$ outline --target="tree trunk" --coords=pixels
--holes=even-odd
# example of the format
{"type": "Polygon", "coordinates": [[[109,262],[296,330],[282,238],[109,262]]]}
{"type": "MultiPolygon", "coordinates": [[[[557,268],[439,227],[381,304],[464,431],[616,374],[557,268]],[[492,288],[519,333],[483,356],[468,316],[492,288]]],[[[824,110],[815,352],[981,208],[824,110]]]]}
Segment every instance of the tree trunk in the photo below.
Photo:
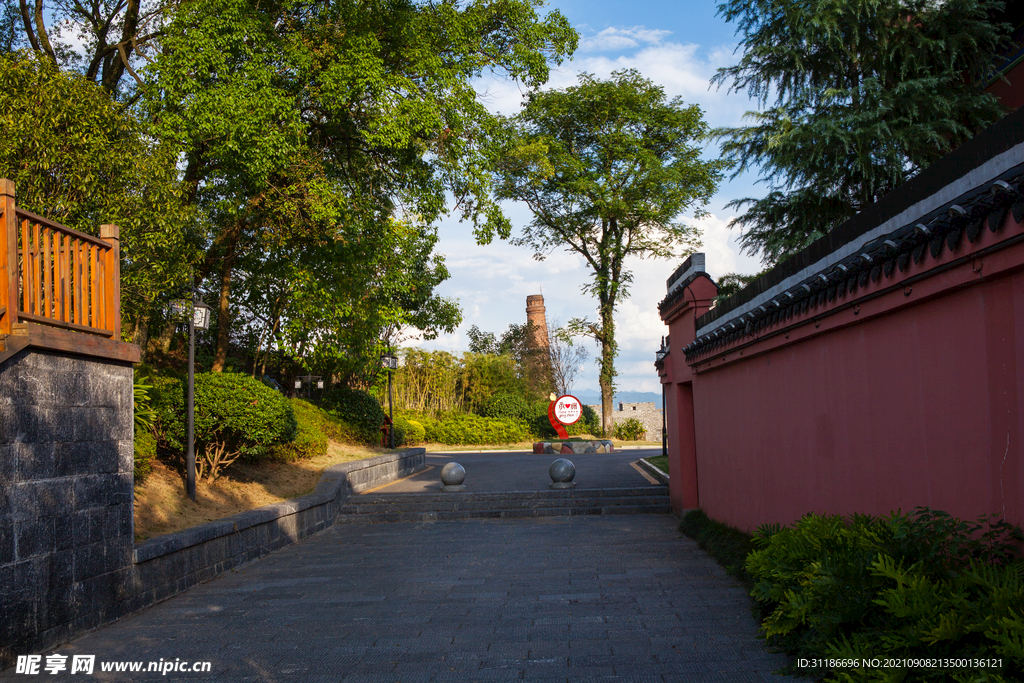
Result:
{"type": "Polygon", "coordinates": [[[602,429],[604,438],[612,438],[614,431],[613,412],[613,400],[614,360],[616,353],[614,337],[613,303],[602,301],[600,307],[602,326],[599,340],[601,345],[601,358],[599,380],[602,396],[602,429]]]}
{"type": "Polygon", "coordinates": [[[219,373],[223,372],[228,351],[230,330],[230,287],[233,268],[236,252],[236,239],[229,238],[225,246],[226,250],[223,260],[220,281],[220,291],[218,313],[218,333],[215,353],[211,371],[219,373]]]}

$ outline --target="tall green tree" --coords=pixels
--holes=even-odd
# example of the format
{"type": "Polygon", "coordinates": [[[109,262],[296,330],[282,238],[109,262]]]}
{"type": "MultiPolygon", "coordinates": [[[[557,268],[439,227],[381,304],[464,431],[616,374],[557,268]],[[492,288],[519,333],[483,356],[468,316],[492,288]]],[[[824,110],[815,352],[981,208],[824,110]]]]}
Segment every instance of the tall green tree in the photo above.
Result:
{"type": "Polygon", "coordinates": [[[1004,4],[998,0],[730,0],[719,5],[719,15],[736,24],[744,53],[736,65],[720,69],[711,81],[756,97],[762,110],[746,114],[755,125],[716,129],[724,157],[735,163],[735,175],[756,167],[770,189],[766,197],[737,199],[726,206],[748,209],[731,223],[740,227],[743,250],[771,265],[796,252],[892,190],[1005,113],[994,97],[981,92],[971,78],[989,71],[1009,26],[992,21],[1004,4]]]}
{"type": "Polygon", "coordinates": [[[124,105],[112,99],[108,91],[79,74],[60,71],[51,61],[26,52],[0,56],[0,124],[4,136],[0,151],[0,176],[14,180],[18,205],[85,233],[97,234],[101,223],[115,223],[121,227],[121,294],[125,333],[138,342],[151,312],[163,302],[164,293],[185,286],[190,268],[201,252],[192,228],[196,217],[185,197],[177,175],[175,150],[146,135],[146,126],[124,105]]]}
{"type": "MultiPolygon", "coordinates": [[[[395,219],[427,227],[446,211],[446,191],[455,196],[459,213],[482,229],[507,235],[510,226],[492,197],[482,149],[494,120],[478,99],[471,80],[489,69],[505,73],[531,87],[546,81],[549,63],[574,50],[577,35],[559,13],[538,17],[539,0],[489,0],[429,2],[377,0],[311,4],[297,1],[213,0],[179,6],[161,41],[163,51],[146,70],[148,107],[160,136],[178,143],[185,161],[184,177],[212,227],[203,271],[218,296],[218,337],[213,370],[223,369],[232,327],[231,303],[236,268],[276,249],[315,243],[324,255],[359,233],[384,234],[395,219]]],[[[328,275],[340,281],[358,281],[360,263],[353,261],[328,275]]]]}
{"type": "Polygon", "coordinates": [[[513,243],[532,247],[538,260],[561,248],[580,255],[591,270],[592,280],[583,289],[598,299],[598,321],[574,320],[575,329],[594,337],[601,347],[599,380],[602,392],[602,415],[605,434],[612,428],[612,401],[616,351],[614,309],[627,296],[632,274],[626,263],[627,256],[669,258],[699,246],[699,231],[680,222],[681,213],[691,209],[697,218],[716,189],[725,165],[720,160],[702,160],[700,142],[708,131],[698,105],[687,106],[678,98],[668,99],[663,89],[632,70],[615,72],[608,81],[581,73],[578,85],[561,91],[532,91],[521,113],[510,120],[505,143],[498,152],[498,196],[527,203],[534,218],[513,243]]]}

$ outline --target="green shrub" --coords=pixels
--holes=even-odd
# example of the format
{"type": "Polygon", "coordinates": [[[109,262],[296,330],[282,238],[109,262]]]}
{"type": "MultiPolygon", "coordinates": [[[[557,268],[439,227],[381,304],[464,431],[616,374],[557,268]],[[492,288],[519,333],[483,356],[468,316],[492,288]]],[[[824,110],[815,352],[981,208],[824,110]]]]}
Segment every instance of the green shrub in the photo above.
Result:
{"type": "MultiPolygon", "coordinates": [[[[210,479],[216,478],[222,469],[238,458],[257,459],[267,457],[274,445],[294,440],[297,428],[294,413],[286,398],[248,375],[231,373],[204,373],[195,375],[195,437],[198,473],[201,477],[205,471],[210,479]]],[[[162,447],[177,453],[185,452],[186,430],[185,383],[173,380],[160,384],[156,426],[158,441],[162,447]]]]}
{"type": "Polygon", "coordinates": [[[636,441],[646,434],[646,427],[636,418],[631,417],[615,424],[614,433],[615,438],[624,441],[636,441]]]}
{"type": "Polygon", "coordinates": [[[135,483],[142,483],[151,471],[151,462],[156,455],[157,445],[156,440],[152,433],[147,429],[136,426],[134,433],[134,450],[133,454],[134,468],[133,466],[135,483]]]}
{"type": "Polygon", "coordinates": [[[272,456],[276,459],[287,461],[291,461],[323,455],[327,452],[328,441],[327,430],[328,416],[320,409],[304,400],[298,399],[289,399],[296,420],[297,428],[294,440],[274,446],[272,450],[272,456]]]}
{"type": "Polygon", "coordinates": [[[524,419],[528,417],[530,410],[529,404],[521,397],[513,394],[503,393],[495,396],[485,402],[480,411],[480,415],[484,417],[504,419],[524,419]]]}
{"type": "Polygon", "coordinates": [[[379,403],[367,392],[342,387],[326,391],[321,400],[322,405],[344,421],[357,429],[359,440],[369,444],[380,444],[380,430],[384,423],[385,415],[379,403]]]}
{"type": "Polygon", "coordinates": [[[566,427],[567,433],[572,436],[587,434],[597,436],[601,435],[601,424],[600,419],[596,411],[589,406],[583,404],[581,418],[575,423],[566,427]]]}
{"type": "Polygon", "coordinates": [[[411,446],[416,446],[425,442],[426,436],[426,432],[423,425],[420,421],[407,418],[403,416],[396,416],[395,421],[396,427],[400,428],[404,434],[404,439],[403,444],[411,446]]]}
{"type": "Polygon", "coordinates": [[[440,416],[436,419],[423,418],[426,441],[451,445],[470,444],[497,444],[521,442],[529,439],[529,433],[522,421],[482,417],[473,414],[449,413],[440,416]]]}
{"type": "Polygon", "coordinates": [[[151,432],[156,419],[156,412],[153,407],[153,398],[150,392],[154,387],[148,380],[137,371],[134,373],[133,388],[133,420],[134,424],[133,457],[134,481],[143,482],[151,469],[151,462],[156,453],[156,441],[151,432]]]}
{"type": "Polygon", "coordinates": [[[1024,563],[1014,557],[1021,530],[985,517],[970,525],[941,512],[918,507],[910,516],[897,513],[885,518],[806,515],[791,528],[763,527],[753,537],[760,549],[747,556],[746,567],[755,581],[752,594],[767,614],[762,626],[769,641],[795,655],[810,658],[998,658],[1003,664],[980,676],[975,669],[917,668],[900,672],[872,667],[811,670],[831,681],[913,680],[918,681],[992,681],[1019,680],[1024,673],[1024,563]]]}

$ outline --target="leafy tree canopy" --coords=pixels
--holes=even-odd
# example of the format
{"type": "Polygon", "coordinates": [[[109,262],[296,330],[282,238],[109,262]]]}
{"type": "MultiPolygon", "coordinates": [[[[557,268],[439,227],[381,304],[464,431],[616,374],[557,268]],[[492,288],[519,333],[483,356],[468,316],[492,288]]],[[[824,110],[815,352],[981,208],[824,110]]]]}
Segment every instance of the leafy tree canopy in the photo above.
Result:
{"type": "MultiPolygon", "coordinates": [[[[446,192],[454,194],[461,215],[475,223],[480,236],[509,233],[509,224],[492,198],[482,147],[494,120],[478,100],[470,81],[486,70],[498,70],[533,87],[547,79],[549,59],[559,60],[576,46],[576,34],[559,13],[538,17],[539,0],[486,0],[432,3],[375,0],[311,5],[290,0],[258,4],[250,0],[213,0],[202,5],[180,5],[161,42],[163,52],[145,70],[147,108],[160,136],[177,144],[185,161],[184,178],[211,226],[204,272],[219,295],[218,338],[214,369],[222,368],[230,336],[232,291],[237,267],[261,272],[260,262],[287,264],[297,252],[312,269],[311,258],[325,258],[314,270],[339,282],[324,287],[338,292],[362,281],[365,262],[356,258],[368,235],[389,235],[394,221],[418,227],[421,244],[434,244],[427,227],[446,211],[446,192]]],[[[454,318],[450,304],[423,296],[443,267],[411,265],[403,272],[424,277],[415,287],[423,302],[404,323],[445,330],[454,318]]],[[[428,264],[416,246],[412,264],[428,264]]],[[[352,346],[337,346],[334,351],[352,356],[352,346]]],[[[352,311],[325,311],[333,320],[352,311]]],[[[317,347],[324,348],[332,337],[319,337],[317,347]]],[[[379,330],[368,322],[363,330],[379,330]]]]}
{"type": "Polygon", "coordinates": [[[667,258],[699,246],[699,231],[680,222],[680,214],[691,209],[699,217],[721,178],[724,162],[702,160],[700,142],[708,132],[699,107],[666,97],[664,90],[633,70],[614,72],[608,81],[581,73],[578,85],[559,91],[531,92],[521,113],[510,119],[496,153],[498,196],[525,202],[533,212],[533,220],[513,243],[530,247],[541,260],[560,247],[580,255],[591,269],[592,279],[583,290],[598,297],[599,324],[576,321],[575,327],[595,337],[601,346],[600,373],[605,429],[610,429],[615,353],[614,309],[627,294],[632,275],[626,265],[627,256],[667,258]]]}
{"type": "Polygon", "coordinates": [[[121,290],[123,315],[135,324],[164,292],[181,287],[198,252],[195,237],[190,230],[196,219],[179,189],[173,149],[146,136],[141,122],[100,87],[80,75],[59,71],[50,61],[19,52],[0,57],[0,124],[4,131],[4,144],[0,149],[0,175],[15,181],[17,205],[83,232],[97,234],[101,223],[118,223],[123,257],[121,290]]]}
{"type": "Polygon", "coordinates": [[[723,157],[735,163],[734,177],[749,168],[759,168],[770,192],[761,199],[744,198],[729,203],[730,207],[750,207],[731,224],[742,228],[741,243],[745,251],[771,265],[796,252],[898,186],[1004,113],[994,97],[980,92],[969,75],[987,73],[1009,28],[990,19],[1004,4],[994,0],[731,0],[719,5],[719,16],[736,23],[744,52],[737,65],[720,69],[711,82],[753,95],[765,109],[746,114],[754,125],[714,130],[713,134],[722,140],[723,157]]]}

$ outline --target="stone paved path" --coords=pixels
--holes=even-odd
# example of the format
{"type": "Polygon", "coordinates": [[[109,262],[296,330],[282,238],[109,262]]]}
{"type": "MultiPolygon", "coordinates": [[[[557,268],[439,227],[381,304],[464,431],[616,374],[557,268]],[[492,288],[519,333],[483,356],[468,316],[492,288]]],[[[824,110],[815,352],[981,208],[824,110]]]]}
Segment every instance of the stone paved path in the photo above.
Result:
{"type": "Polygon", "coordinates": [[[369,683],[520,680],[640,683],[686,681],[798,681],[770,673],[786,663],[782,656],[768,653],[758,639],[745,592],[678,530],[671,515],[616,516],[340,525],[55,650],[62,655],[96,654],[96,675],[19,676],[8,670],[2,680],[131,681],[135,680],[252,682],[369,683]],[[100,661],[211,661],[211,673],[167,674],[99,673],[100,661]]]}

